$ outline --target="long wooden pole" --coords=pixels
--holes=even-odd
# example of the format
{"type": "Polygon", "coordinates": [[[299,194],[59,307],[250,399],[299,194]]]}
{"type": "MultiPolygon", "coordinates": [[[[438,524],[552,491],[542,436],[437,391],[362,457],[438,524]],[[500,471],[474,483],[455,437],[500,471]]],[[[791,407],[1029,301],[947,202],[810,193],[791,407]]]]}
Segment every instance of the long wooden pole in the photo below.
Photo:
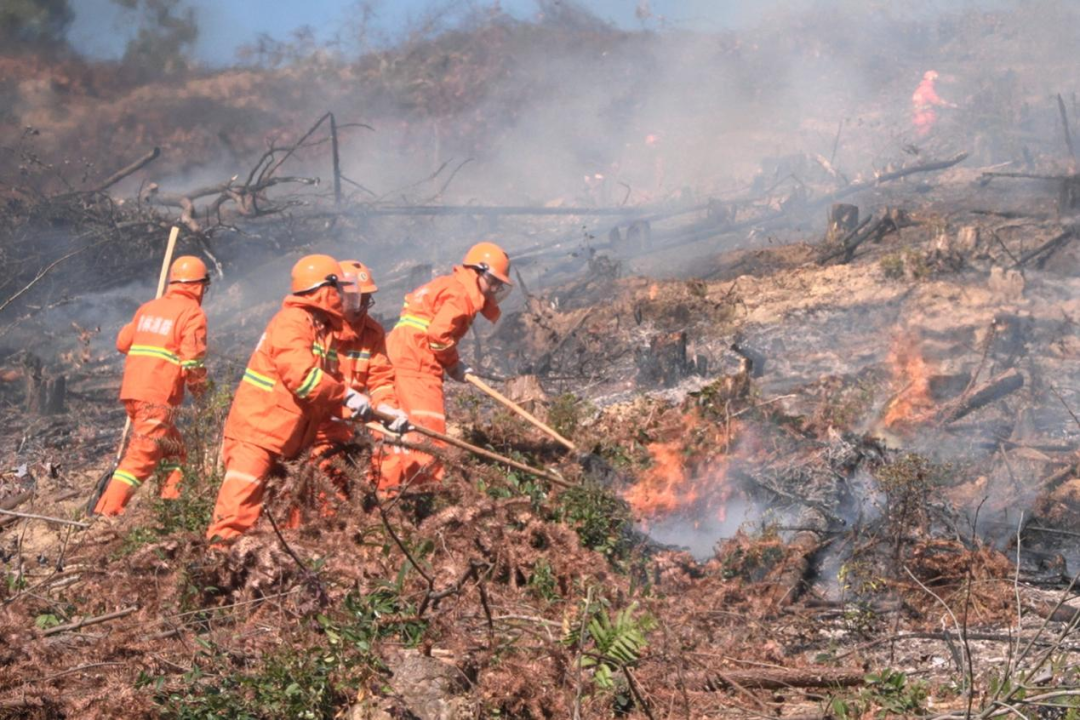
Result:
{"type": "MultiPolygon", "coordinates": [[[[507,457],[437,431],[417,425],[410,425],[409,430],[467,451],[480,456],[550,481],[557,485],[566,488],[575,487],[573,483],[567,481],[551,472],[535,468],[507,457]]],[[[376,430],[391,438],[392,442],[423,451],[423,448],[404,440],[377,424],[371,423],[367,427],[376,430]]],[[[381,420],[393,419],[386,417],[375,411],[375,417],[381,420]]]]}
{"type": "Polygon", "coordinates": [[[520,416],[534,426],[541,430],[571,451],[577,451],[575,444],[541,421],[519,405],[515,403],[474,375],[467,374],[466,381],[520,416]]]}

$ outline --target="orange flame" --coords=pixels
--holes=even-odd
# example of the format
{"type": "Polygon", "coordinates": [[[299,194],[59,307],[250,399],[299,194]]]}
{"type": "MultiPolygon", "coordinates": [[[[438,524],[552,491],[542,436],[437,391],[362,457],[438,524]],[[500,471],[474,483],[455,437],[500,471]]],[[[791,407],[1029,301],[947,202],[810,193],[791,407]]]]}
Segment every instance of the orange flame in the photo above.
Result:
{"type": "Polygon", "coordinates": [[[885,427],[916,423],[926,419],[933,405],[929,384],[931,372],[922,354],[917,338],[912,333],[903,333],[895,340],[889,356],[889,361],[893,376],[893,384],[897,391],[887,407],[886,413],[882,422],[885,427]]]}
{"type": "MultiPolygon", "coordinates": [[[[710,459],[700,467],[688,468],[684,440],[653,443],[647,446],[653,460],[652,466],[644,473],[636,484],[625,491],[623,496],[640,520],[654,519],[676,514],[687,514],[698,518],[711,511],[721,523],[726,519],[726,503],[733,493],[727,478],[729,459],[726,455],[710,459]]],[[[727,446],[723,438],[718,438],[716,446],[722,448],[727,446]]],[[[695,421],[687,417],[688,433],[695,421]]]]}

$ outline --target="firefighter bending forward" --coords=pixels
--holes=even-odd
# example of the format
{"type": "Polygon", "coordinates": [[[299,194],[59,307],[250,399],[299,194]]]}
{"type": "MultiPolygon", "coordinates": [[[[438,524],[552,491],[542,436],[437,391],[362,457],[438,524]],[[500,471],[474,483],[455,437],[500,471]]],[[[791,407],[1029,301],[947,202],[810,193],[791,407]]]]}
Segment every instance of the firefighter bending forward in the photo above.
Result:
{"type": "MultiPolygon", "coordinates": [[[[344,323],[337,342],[338,367],[346,387],[365,394],[370,405],[374,405],[385,418],[386,427],[396,434],[404,431],[408,425],[408,416],[397,407],[394,384],[394,369],[387,356],[385,329],[367,312],[374,303],[374,294],[378,290],[370,270],[358,260],[347,260],[340,263],[345,282],[343,289],[344,323]]],[[[345,478],[333,469],[332,460],[353,438],[353,426],[330,417],[320,425],[312,454],[335,483],[342,498],[347,497],[348,491],[345,478]]]]}
{"type": "Polygon", "coordinates": [[[226,471],[206,537],[232,540],[251,528],[260,517],[266,481],[282,459],[293,459],[312,444],[318,424],[331,414],[351,414],[369,405],[365,397],[348,389],[336,377],[334,335],[342,329],[341,267],[328,255],[310,255],[299,260],[291,272],[291,290],[278,313],[271,319],[250,360],[236,392],[224,430],[223,458],[226,471]]]}
{"type": "MultiPolygon", "coordinates": [[[[461,383],[472,370],[459,358],[458,343],[465,336],[478,313],[494,324],[500,316],[499,305],[513,288],[509,278],[510,261],[504,250],[494,243],[482,242],[470,248],[461,265],[454,267],[451,274],[437,278],[407,295],[400,319],[387,338],[388,354],[394,368],[397,399],[412,424],[441,432],[446,430],[443,384],[444,374],[461,383]]],[[[382,459],[380,488],[392,488],[402,485],[442,480],[442,468],[427,454],[396,447],[382,459]]],[[[407,438],[418,442],[422,438],[407,438]]]]}
{"type": "Polygon", "coordinates": [[[137,489],[151,477],[160,460],[167,477],[160,493],[163,499],[178,498],[182,464],[187,458],[182,438],[175,425],[175,415],[184,398],[185,383],[197,398],[205,391],[206,373],[204,363],[206,348],[207,320],[201,305],[209,279],[205,265],[198,257],[182,256],[174,261],[170,269],[167,290],[163,296],[141,305],[131,322],[123,327],[117,337],[117,350],[127,355],[120,395],[131,423],[131,437],[123,458],[94,509],[95,514],[113,516],[121,514],[137,489]]]}

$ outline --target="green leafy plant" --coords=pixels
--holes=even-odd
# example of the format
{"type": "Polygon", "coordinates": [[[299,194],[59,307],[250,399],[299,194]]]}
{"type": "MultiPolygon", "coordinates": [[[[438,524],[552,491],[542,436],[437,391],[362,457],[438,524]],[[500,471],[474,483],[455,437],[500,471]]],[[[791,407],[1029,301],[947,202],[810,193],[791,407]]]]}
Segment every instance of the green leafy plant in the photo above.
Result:
{"type": "MultiPolygon", "coordinates": [[[[604,605],[598,605],[586,622],[585,647],[581,647],[582,653],[581,668],[593,668],[593,680],[598,687],[608,690],[615,690],[614,674],[624,667],[630,667],[637,663],[648,645],[646,634],[657,627],[656,622],[648,613],[638,613],[638,603],[635,601],[612,617],[604,605]]],[[[580,621],[568,624],[568,630],[564,637],[564,644],[581,646],[580,621]]]]}
{"type": "Polygon", "coordinates": [[[870,674],[865,677],[865,685],[855,696],[831,698],[827,703],[828,710],[840,720],[854,720],[864,717],[872,710],[876,710],[876,716],[880,718],[891,717],[909,717],[925,715],[926,710],[925,705],[928,694],[926,683],[918,681],[910,681],[903,672],[886,669],[879,673],[870,674]]]}
{"type": "Polygon", "coordinates": [[[586,403],[573,393],[567,392],[555,398],[548,407],[548,420],[550,425],[563,436],[572,437],[578,428],[586,408],[586,403]]]}
{"type": "Polygon", "coordinates": [[[607,489],[593,483],[587,483],[567,490],[560,497],[560,519],[570,524],[579,536],[583,545],[603,554],[614,562],[621,562],[629,557],[632,545],[631,538],[632,517],[627,503],[607,489]]]}
{"type": "Polygon", "coordinates": [[[546,559],[541,558],[536,561],[527,583],[530,593],[538,599],[553,603],[561,599],[558,589],[558,584],[554,572],[546,559]]]}
{"type": "Polygon", "coordinates": [[[36,616],[35,621],[35,626],[42,630],[43,630],[63,624],[61,618],[54,614],[50,613],[43,613],[36,616]]]}

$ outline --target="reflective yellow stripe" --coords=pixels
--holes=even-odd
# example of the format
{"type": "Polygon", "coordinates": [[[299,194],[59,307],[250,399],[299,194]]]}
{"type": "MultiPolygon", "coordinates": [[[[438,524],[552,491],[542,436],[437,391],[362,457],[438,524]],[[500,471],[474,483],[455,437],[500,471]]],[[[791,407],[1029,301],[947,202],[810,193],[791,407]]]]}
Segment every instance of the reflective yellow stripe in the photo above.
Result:
{"type": "Polygon", "coordinates": [[[153,357],[164,360],[179,365],[180,361],[179,356],[163,347],[140,345],[132,345],[128,352],[129,356],[138,356],[153,357]]]}
{"type": "Polygon", "coordinates": [[[338,354],[336,349],[332,348],[329,350],[315,342],[312,347],[312,351],[314,356],[322,358],[328,358],[332,360],[338,360],[338,354]]]}
{"type": "Polygon", "coordinates": [[[124,483],[134,488],[139,488],[142,483],[132,474],[126,471],[117,469],[113,474],[113,479],[124,483]]]}
{"type": "Polygon", "coordinates": [[[262,484],[262,478],[254,475],[234,470],[230,470],[226,472],[223,481],[227,482],[231,480],[237,480],[251,484],[262,484]]]}
{"type": "Polygon", "coordinates": [[[353,360],[370,359],[371,351],[346,351],[346,357],[353,360]]]}
{"type": "Polygon", "coordinates": [[[274,380],[258,373],[249,368],[247,368],[242,379],[243,382],[246,382],[260,389],[267,391],[271,391],[275,384],[274,380]]]}
{"type": "Polygon", "coordinates": [[[426,332],[430,325],[431,321],[426,319],[409,314],[403,314],[400,318],[396,326],[397,327],[406,326],[426,332]]]}
{"type": "Polygon", "coordinates": [[[205,361],[202,359],[194,359],[192,360],[185,360],[181,362],[181,366],[185,369],[193,369],[205,367],[205,361]]]}
{"type": "Polygon", "coordinates": [[[430,348],[436,351],[443,351],[449,349],[453,347],[455,343],[451,342],[447,344],[441,344],[433,342],[429,342],[430,348]]]}
{"type": "Polygon", "coordinates": [[[314,367],[308,374],[303,383],[297,391],[296,395],[301,398],[306,398],[310,393],[318,384],[322,378],[323,372],[319,367],[314,367]]]}
{"type": "Polygon", "coordinates": [[[177,470],[181,469],[181,464],[178,462],[167,463],[169,462],[163,462],[161,465],[161,469],[167,471],[177,470]]]}

